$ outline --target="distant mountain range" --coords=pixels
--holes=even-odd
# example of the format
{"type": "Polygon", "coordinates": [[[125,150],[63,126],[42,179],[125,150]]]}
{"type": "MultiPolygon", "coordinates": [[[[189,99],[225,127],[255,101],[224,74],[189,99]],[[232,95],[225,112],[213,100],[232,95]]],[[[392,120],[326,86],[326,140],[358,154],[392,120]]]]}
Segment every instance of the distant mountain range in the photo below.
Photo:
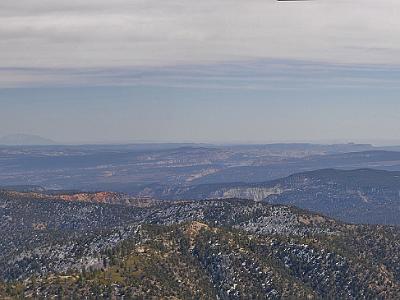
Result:
{"type": "Polygon", "coordinates": [[[205,184],[181,187],[164,187],[158,186],[148,187],[140,194],[162,199],[218,199],[237,198],[268,202],[272,204],[280,204],[291,205],[317,212],[348,222],[357,223],[384,224],[400,225],[400,172],[367,169],[347,170],[324,169],[308,172],[295,174],[281,179],[260,183],[237,183],[215,184],[205,184]]]}
{"type": "Polygon", "coordinates": [[[54,145],[57,143],[54,141],[37,135],[21,134],[15,134],[11,135],[7,135],[2,137],[0,137],[0,145],[18,146],[23,145],[54,145]]]}
{"type": "Polygon", "coordinates": [[[379,149],[374,150],[318,155],[312,155],[298,158],[293,157],[274,162],[267,165],[259,165],[255,164],[251,165],[237,166],[226,168],[212,174],[200,178],[192,182],[197,184],[216,183],[245,182],[250,183],[267,181],[285,177],[292,174],[315,170],[331,168],[342,169],[358,169],[363,168],[382,169],[390,171],[400,171],[400,151],[390,151],[379,149]]]}
{"type": "Polygon", "coordinates": [[[222,146],[206,147],[156,144],[146,145],[65,145],[0,147],[0,184],[4,186],[9,185],[37,185],[52,189],[70,189],[94,191],[101,190],[121,192],[134,194],[144,186],[155,183],[163,185],[192,185],[216,183],[245,182],[249,183],[269,181],[302,172],[328,168],[347,169],[370,168],[400,171],[400,152],[378,150],[370,145],[357,145],[353,144],[337,145],[287,144],[222,146]],[[375,150],[343,153],[342,151],[351,151],[371,148],[375,150]]]}

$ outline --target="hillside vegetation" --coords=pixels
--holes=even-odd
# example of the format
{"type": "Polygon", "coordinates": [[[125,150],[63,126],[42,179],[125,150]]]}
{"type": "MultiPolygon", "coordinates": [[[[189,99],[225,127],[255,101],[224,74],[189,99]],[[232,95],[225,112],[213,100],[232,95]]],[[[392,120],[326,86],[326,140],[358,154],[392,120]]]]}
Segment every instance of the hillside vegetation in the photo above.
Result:
{"type": "Polygon", "coordinates": [[[333,298],[348,299],[395,299],[400,293],[400,237],[397,227],[349,225],[329,218],[292,207],[262,203],[246,200],[227,200],[191,201],[167,203],[158,202],[145,207],[51,200],[20,198],[3,192],[0,196],[1,223],[0,232],[3,237],[0,254],[0,298],[6,298],[129,299],[262,299],[268,298],[319,299],[333,298]]]}

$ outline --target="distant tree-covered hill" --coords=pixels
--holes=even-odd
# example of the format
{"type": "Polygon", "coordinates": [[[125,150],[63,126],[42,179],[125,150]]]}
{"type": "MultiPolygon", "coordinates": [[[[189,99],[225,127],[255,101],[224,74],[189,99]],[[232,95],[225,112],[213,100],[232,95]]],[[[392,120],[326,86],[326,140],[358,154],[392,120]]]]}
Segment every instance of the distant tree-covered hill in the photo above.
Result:
{"type": "Polygon", "coordinates": [[[169,187],[155,186],[143,192],[158,198],[173,199],[215,199],[234,198],[251,199],[257,201],[263,201],[273,204],[287,204],[325,214],[343,221],[355,223],[384,224],[400,225],[400,172],[369,169],[346,170],[328,169],[319,170],[296,174],[281,179],[260,183],[242,183],[208,184],[179,187],[169,187]]]}

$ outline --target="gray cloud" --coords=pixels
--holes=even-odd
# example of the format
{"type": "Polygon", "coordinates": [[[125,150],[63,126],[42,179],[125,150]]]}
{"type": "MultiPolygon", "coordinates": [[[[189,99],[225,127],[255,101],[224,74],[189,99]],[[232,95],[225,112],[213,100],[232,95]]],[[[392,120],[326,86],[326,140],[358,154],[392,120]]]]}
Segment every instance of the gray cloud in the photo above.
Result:
{"type": "Polygon", "coordinates": [[[305,2],[279,2],[271,0],[220,0],[216,1],[174,0],[167,1],[155,0],[90,0],[86,1],[76,0],[2,0],[0,4],[0,66],[4,68],[27,68],[42,69],[41,80],[30,72],[14,69],[8,73],[3,68],[1,86],[12,85],[35,84],[39,81],[63,81],[75,76],[74,70],[94,70],[136,69],[138,73],[145,68],[186,65],[218,64],[235,61],[249,61],[278,59],[301,60],[339,64],[400,64],[400,2],[396,0],[377,1],[373,0],[320,0],[305,2]],[[59,69],[68,70],[61,75],[59,69]]]}
{"type": "Polygon", "coordinates": [[[60,87],[77,86],[146,86],[219,89],[247,89],[260,90],[283,89],[361,88],[366,89],[379,86],[380,88],[399,89],[400,66],[355,65],[320,63],[312,63],[305,61],[281,60],[254,60],[252,61],[228,62],[208,65],[202,64],[172,66],[162,67],[155,66],[102,68],[0,68],[0,87],[37,87],[56,86],[60,87]]]}

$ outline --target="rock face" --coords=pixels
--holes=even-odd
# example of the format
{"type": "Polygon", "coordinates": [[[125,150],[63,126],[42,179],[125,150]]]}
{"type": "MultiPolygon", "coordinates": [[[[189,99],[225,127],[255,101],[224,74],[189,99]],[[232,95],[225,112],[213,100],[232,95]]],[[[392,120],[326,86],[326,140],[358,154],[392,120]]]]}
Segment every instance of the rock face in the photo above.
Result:
{"type": "Polygon", "coordinates": [[[119,194],[110,192],[95,192],[93,193],[81,193],[67,194],[55,195],[55,198],[67,201],[91,202],[98,203],[109,203],[113,204],[119,203],[122,197],[119,194]]]}
{"type": "Polygon", "coordinates": [[[272,195],[279,195],[283,193],[284,191],[278,186],[274,186],[276,187],[268,188],[257,187],[239,188],[231,188],[224,191],[221,197],[218,197],[218,195],[214,195],[217,196],[216,198],[230,199],[229,198],[247,199],[251,199],[255,201],[262,201],[268,197],[272,195]]]}
{"type": "Polygon", "coordinates": [[[52,191],[51,193],[43,189],[39,191],[22,191],[0,190],[3,195],[7,195],[11,197],[22,199],[27,199],[34,200],[32,199],[43,200],[60,200],[70,202],[104,203],[111,204],[116,204],[142,207],[151,206],[158,202],[155,200],[148,197],[131,197],[125,194],[112,192],[68,192],[57,191],[59,192],[52,191]]]}
{"type": "Polygon", "coordinates": [[[351,225],[339,222],[324,216],[291,207],[247,200],[214,200],[171,202],[158,202],[148,207],[141,207],[100,203],[21,197],[17,194],[0,192],[0,298],[72,298],[76,299],[95,298],[138,299],[158,298],[169,299],[288,299],[396,299],[400,292],[400,236],[398,228],[381,226],[351,225]]]}

